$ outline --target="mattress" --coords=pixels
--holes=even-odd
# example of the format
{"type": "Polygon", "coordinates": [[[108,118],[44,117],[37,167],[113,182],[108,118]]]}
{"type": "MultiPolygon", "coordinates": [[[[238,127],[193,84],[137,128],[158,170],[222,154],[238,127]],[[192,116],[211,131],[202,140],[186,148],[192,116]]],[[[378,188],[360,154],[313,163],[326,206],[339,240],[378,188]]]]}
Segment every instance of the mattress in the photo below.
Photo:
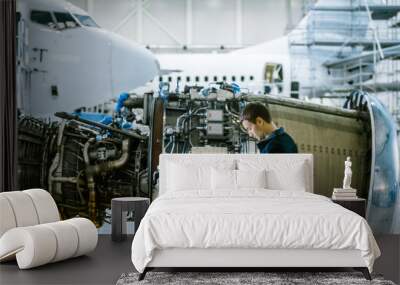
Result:
{"type": "Polygon", "coordinates": [[[359,250],[366,266],[372,271],[374,260],[379,256],[380,252],[369,226],[364,218],[334,203],[326,197],[310,193],[297,191],[285,191],[261,189],[248,189],[239,191],[206,194],[198,191],[169,192],[156,199],[151,205],[140,225],[132,243],[132,261],[136,269],[141,273],[152,260],[156,250],[173,249],[300,249],[359,250]]]}

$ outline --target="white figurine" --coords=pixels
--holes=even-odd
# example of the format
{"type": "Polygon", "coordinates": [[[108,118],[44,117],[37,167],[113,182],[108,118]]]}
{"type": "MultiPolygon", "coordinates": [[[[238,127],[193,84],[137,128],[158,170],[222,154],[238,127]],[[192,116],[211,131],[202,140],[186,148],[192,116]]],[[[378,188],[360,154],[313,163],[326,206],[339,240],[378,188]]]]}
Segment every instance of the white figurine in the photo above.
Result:
{"type": "Polygon", "coordinates": [[[347,156],[347,160],[345,162],[344,181],[343,179],[343,189],[352,189],[351,187],[352,169],[351,170],[352,163],[349,156],[348,158],[347,156]]]}

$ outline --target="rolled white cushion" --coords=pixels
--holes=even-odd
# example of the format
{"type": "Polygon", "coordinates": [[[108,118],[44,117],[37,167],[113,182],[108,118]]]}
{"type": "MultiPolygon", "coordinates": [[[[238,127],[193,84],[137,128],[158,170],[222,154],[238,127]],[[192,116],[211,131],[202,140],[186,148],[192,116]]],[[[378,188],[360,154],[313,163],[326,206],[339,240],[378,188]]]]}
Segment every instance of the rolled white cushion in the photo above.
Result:
{"type": "Polygon", "coordinates": [[[76,218],[64,221],[59,221],[59,215],[57,207],[52,197],[47,191],[40,189],[29,189],[31,190],[7,192],[0,193],[0,261],[10,260],[16,258],[20,269],[26,269],[42,265],[50,262],[54,262],[88,253],[96,247],[97,243],[97,230],[94,224],[90,220],[83,218],[76,218]]]}
{"type": "Polygon", "coordinates": [[[22,227],[14,228],[6,232],[0,239],[0,260],[8,258],[16,254],[17,263],[20,269],[26,269],[39,266],[51,262],[55,256],[57,247],[56,237],[53,231],[50,229],[41,225],[35,225],[37,226],[22,227]]]}
{"type": "Polygon", "coordinates": [[[73,226],[77,232],[78,236],[78,247],[74,255],[74,257],[82,255],[92,251],[96,248],[98,239],[98,233],[96,228],[94,224],[89,220],[85,218],[74,218],[64,221],[73,226]]]}
{"type": "Polygon", "coordinates": [[[16,257],[18,265],[20,269],[26,269],[36,267],[47,263],[54,262],[85,254],[95,249],[98,240],[96,227],[90,220],[83,218],[74,218],[69,220],[26,227],[19,227],[8,230],[0,239],[0,261],[10,260],[16,257]]]}
{"type": "Polygon", "coordinates": [[[13,210],[8,199],[7,199],[1,195],[0,196],[0,237],[6,232],[11,229],[16,227],[16,222],[13,210]]]}
{"type": "Polygon", "coordinates": [[[9,192],[4,192],[0,195],[8,200],[15,216],[16,226],[18,227],[22,227],[36,225],[39,223],[37,212],[32,200],[29,195],[21,191],[13,191],[9,192]]]}
{"type": "Polygon", "coordinates": [[[60,220],[59,213],[55,202],[50,193],[42,189],[31,189],[22,191],[22,192],[30,196],[35,206],[39,221],[39,225],[40,224],[55,222],[60,220]]]}
{"type": "Polygon", "coordinates": [[[56,237],[57,247],[56,253],[54,257],[50,262],[55,262],[73,257],[76,253],[78,249],[78,234],[74,227],[69,223],[65,221],[60,221],[62,222],[58,222],[43,224],[42,226],[48,228],[52,230],[56,237]]]}

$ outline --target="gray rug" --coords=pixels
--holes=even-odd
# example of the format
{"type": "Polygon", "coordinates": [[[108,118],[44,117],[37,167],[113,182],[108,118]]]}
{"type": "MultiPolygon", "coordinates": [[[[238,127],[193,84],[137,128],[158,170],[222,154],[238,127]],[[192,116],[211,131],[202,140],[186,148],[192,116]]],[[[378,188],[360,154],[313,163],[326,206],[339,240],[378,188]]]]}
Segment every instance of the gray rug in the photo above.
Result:
{"type": "Polygon", "coordinates": [[[361,273],[357,272],[148,272],[144,280],[138,281],[138,273],[134,273],[122,274],[117,283],[117,285],[155,284],[160,285],[167,284],[176,285],[197,284],[230,285],[235,284],[240,285],[244,284],[293,285],[302,284],[353,285],[363,284],[396,285],[392,281],[384,280],[380,275],[372,275],[373,281],[366,280],[361,273]]]}

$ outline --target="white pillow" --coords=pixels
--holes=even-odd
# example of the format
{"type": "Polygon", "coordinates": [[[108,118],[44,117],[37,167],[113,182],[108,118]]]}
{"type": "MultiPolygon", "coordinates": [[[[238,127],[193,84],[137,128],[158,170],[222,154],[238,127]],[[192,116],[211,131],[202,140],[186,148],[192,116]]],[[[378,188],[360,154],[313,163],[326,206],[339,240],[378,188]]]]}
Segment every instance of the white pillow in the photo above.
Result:
{"type": "Polygon", "coordinates": [[[258,158],[250,159],[238,159],[238,168],[241,170],[254,170],[265,169],[266,171],[267,188],[273,190],[305,191],[310,188],[312,182],[310,181],[309,172],[310,171],[308,162],[302,159],[300,160],[289,155],[270,154],[266,160],[262,154],[258,158]]]}
{"type": "Polygon", "coordinates": [[[293,164],[289,167],[284,169],[270,169],[266,170],[267,182],[267,188],[273,190],[301,191],[305,192],[307,188],[306,168],[305,162],[293,164]]]}
{"type": "Polygon", "coordinates": [[[267,188],[267,182],[266,171],[267,170],[264,169],[260,170],[236,170],[237,182],[237,188],[267,188]]]}
{"type": "Polygon", "coordinates": [[[180,191],[198,189],[206,189],[210,188],[210,167],[200,167],[183,165],[175,163],[169,163],[168,168],[167,189],[174,191],[180,191]]]}
{"type": "Polygon", "coordinates": [[[220,169],[212,168],[211,173],[211,186],[213,190],[237,190],[243,188],[266,188],[267,184],[266,177],[266,172],[264,169],[260,170],[236,170],[220,169]]]}
{"type": "Polygon", "coordinates": [[[213,167],[211,171],[211,184],[212,184],[211,188],[214,190],[236,190],[236,170],[224,169],[218,169],[213,167]]]}
{"type": "Polygon", "coordinates": [[[235,169],[236,164],[236,160],[219,158],[193,157],[193,159],[188,159],[187,157],[177,158],[170,161],[164,166],[167,175],[164,176],[165,189],[163,193],[171,191],[200,190],[207,190],[211,191],[211,168],[230,170],[235,169]]]}

